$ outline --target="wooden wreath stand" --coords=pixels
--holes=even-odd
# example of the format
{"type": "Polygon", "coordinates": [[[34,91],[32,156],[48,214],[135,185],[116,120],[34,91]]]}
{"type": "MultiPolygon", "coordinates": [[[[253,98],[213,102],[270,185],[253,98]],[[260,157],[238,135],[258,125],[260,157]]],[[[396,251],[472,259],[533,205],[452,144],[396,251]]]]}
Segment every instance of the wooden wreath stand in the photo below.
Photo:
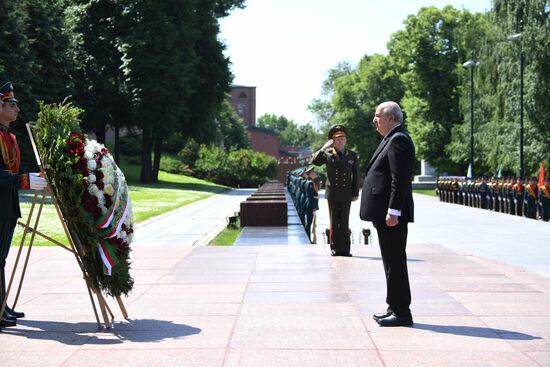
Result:
{"type": "MultiPolygon", "coordinates": [[[[92,281],[83,264],[82,258],[85,254],[85,250],[77,234],[70,230],[69,226],[63,215],[42,164],[35,140],[31,125],[27,123],[26,125],[36,158],[38,164],[43,178],[45,178],[48,184],[45,190],[42,191],[42,196],[38,208],[37,203],[40,192],[35,190],[32,204],[26,222],[18,221],[17,224],[23,227],[23,233],[20,245],[18,250],[13,269],[0,310],[2,316],[7,304],[8,296],[10,293],[28,234],[30,234],[30,239],[14,301],[12,308],[14,310],[19,298],[35,237],[37,235],[66,250],[73,254],[82,272],[86,285],[99,331],[104,328],[111,329],[114,324],[114,316],[106,301],[104,296],[98,286],[92,281]],[[51,198],[65,233],[68,244],[64,244],[39,231],[38,227],[47,194],[49,194],[51,198]],[[37,214],[31,227],[31,222],[37,206],[37,214]],[[103,322],[101,322],[98,314],[98,307],[102,316],[103,322]],[[97,308],[94,298],[94,293],[97,299],[97,308]]],[[[115,297],[123,316],[127,320],[128,314],[120,296],[115,297]]]]}

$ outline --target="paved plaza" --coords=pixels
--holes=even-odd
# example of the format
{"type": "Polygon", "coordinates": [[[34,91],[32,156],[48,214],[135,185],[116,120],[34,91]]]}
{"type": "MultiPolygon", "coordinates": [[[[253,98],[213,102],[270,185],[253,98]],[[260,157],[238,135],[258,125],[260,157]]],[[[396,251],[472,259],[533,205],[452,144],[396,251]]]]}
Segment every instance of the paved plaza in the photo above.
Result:
{"type": "MultiPolygon", "coordinates": [[[[2,366],[360,366],[550,366],[550,224],[443,203],[431,197],[415,195],[416,223],[410,225],[408,253],[413,302],[414,327],[380,328],[370,316],[385,309],[385,284],[380,254],[376,242],[368,246],[360,244],[360,230],[369,224],[357,220],[358,204],[352,206],[353,258],[331,257],[321,234],[327,224],[326,201],[322,199],[318,222],[318,245],[303,244],[298,225],[289,220],[289,228],[269,231],[244,231],[236,247],[202,247],[225,222],[225,218],[238,209],[238,203],[250,194],[250,190],[234,190],[185,207],[139,227],[133,247],[131,273],[135,280],[135,290],[124,300],[130,319],[124,321],[113,299],[108,301],[115,315],[115,329],[98,331],[82,276],[72,255],[57,247],[33,247],[29,268],[17,308],[26,312],[27,318],[19,320],[18,327],[3,329],[0,335],[2,366]],[[296,234],[296,243],[268,240],[285,231],[296,234]]],[[[8,260],[14,260],[15,247],[8,260]]]]}

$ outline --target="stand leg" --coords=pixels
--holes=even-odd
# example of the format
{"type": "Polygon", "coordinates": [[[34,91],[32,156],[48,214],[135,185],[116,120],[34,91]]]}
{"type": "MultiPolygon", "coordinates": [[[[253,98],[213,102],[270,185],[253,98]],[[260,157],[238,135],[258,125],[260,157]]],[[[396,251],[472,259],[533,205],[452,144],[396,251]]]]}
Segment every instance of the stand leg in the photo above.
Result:
{"type": "MultiPolygon", "coordinates": [[[[15,309],[17,303],[19,298],[23,282],[25,277],[26,271],[32,248],[36,233],[35,231],[32,231],[27,253],[18,287],[15,298],[13,304],[12,309],[15,309]]],[[[34,229],[38,228],[39,221],[41,216],[42,210],[44,206],[46,195],[46,191],[43,191],[42,199],[40,203],[34,225],[34,229]]]]}
{"type": "Polygon", "coordinates": [[[127,319],[128,319],[128,314],[126,310],[125,306],[122,301],[119,295],[115,297],[116,299],[118,304],[124,318],[127,319]]]}
{"type": "Polygon", "coordinates": [[[12,273],[11,274],[9,283],[0,308],[0,315],[3,315],[7,302],[8,298],[14,279],[15,274],[18,266],[19,261],[25,241],[26,240],[27,228],[29,228],[29,224],[31,220],[36,203],[38,195],[38,191],[35,191],[33,201],[29,212],[29,216],[26,224],[26,228],[23,234],[17,254],[12,273]]]}

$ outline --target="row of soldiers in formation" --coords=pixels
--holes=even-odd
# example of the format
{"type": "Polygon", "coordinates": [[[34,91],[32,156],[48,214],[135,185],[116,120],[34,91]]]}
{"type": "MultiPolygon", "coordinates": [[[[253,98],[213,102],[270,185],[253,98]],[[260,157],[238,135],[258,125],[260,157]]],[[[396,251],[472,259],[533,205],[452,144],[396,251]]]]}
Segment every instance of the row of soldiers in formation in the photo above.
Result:
{"type": "Polygon", "coordinates": [[[436,192],[441,201],[465,205],[535,219],[540,218],[545,221],[550,221],[550,176],[545,178],[542,185],[538,185],[538,177],[527,179],[517,177],[493,178],[484,177],[470,178],[455,176],[439,176],[436,183],[436,192]]]}
{"type": "Polygon", "coordinates": [[[287,175],[287,187],[299,216],[301,222],[304,226],[311,243],[317,243],[316,238],[315,229],[316,225],[315,220],[316,216],[316,212],[319,208],[318,203],[319,197],[317,184],[315,181],[317,174],[313,166],[296,169],[288,172],[287,175]]]}

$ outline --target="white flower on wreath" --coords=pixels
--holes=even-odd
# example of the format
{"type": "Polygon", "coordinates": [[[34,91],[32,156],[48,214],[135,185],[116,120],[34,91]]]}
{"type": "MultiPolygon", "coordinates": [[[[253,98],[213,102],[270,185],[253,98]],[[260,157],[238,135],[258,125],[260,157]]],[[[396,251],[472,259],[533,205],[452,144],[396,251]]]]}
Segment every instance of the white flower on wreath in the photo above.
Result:
{"type": "Polygon", "coordinates": [[[96,174],[90,173],[88,176],[88,181],[91,185],[91,183],[95,183],[97,179],[95,175],[96,174]]]}
{"type": "Polygon", "coordinates": [[[98,196],[99,191],[98,187],[94,184],[92,184],[88,186],[88,190],[90,194],[94,196],[98,196]]]}
{"type": "Polygon", "coordinates": [[[96,164],[95,160],[91,159],[92,160],[88,160],[87,165],[88,169],[91,171],[95,170],[97,168],[97,164],[96,164]]]}
{"type": "Polygon", "coordinates": [[[104,175],[103,179],[103,183],[112,185],[114,182],[114,180],[112,172],[105,168],[102,170],[104,175]]]}
{"type": "Polygon", "coordinates": [[[106,184],[104,187],[104,193],[110,196],[113,196],[114,194],[114,187],[110,184],[106,184]]]}

